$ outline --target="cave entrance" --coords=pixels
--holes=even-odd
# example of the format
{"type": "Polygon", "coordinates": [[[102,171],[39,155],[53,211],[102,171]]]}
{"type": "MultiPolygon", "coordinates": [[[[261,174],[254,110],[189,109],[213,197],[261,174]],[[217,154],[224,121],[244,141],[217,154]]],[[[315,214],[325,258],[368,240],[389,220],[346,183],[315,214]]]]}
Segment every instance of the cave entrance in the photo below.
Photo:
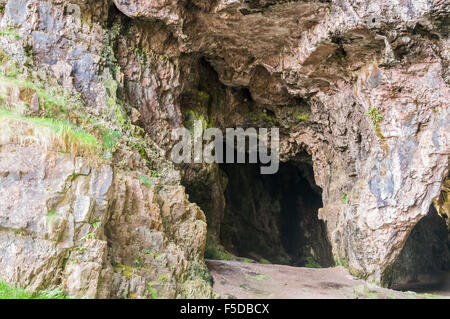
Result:
{"type": "Polygon", "coordinates": [[[448,219],[448,215],[442,211],[438,212],[434,204],[432,204],[427,215],[422,218],[412,230],[402,250],[391,268],[386,273],[384,280],[386,285],[397,290],[407,291],[409,290],[424,293],[431,293],[450,296],[450,244],[448,219]]]}
{"type": "Polygon", "coordinates": [[[230,252],[237,256],[249,258],[256,261],[297,266],[318,267],[327,267],[333,265],[333,260],[324,222],[318,219],[318,210],[322,205],[321,189],[315,185],[312,166],[309,162],[293,162],[280,163],[279,171],[272,175],[260,175],[260,164],[220,164],[220,168],[227,181],[225,192],[225,210],[219,233],[220,243],[230,252]]]}

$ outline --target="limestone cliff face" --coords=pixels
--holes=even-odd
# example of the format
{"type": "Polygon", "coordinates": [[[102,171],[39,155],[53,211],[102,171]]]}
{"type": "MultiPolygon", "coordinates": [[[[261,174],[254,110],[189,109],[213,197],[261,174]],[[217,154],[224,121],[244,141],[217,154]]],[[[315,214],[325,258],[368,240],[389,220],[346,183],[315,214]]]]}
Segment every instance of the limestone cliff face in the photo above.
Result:
{"type": "MultiPolygon", "coordinates": [[[[59,1],[11,0],[2,2],[0,47],[5,54],[25,68],[23,77],[52,81],[66,90],[79,93],[89,116],[146,139],[146,152],[136,151],[150,169],[170,166],[164,159],[172,147],[171,129],[185,125],[191,116],[199,117],[214,127],[281,127],[281,156],[283,161],[312,162],[315,184],[320,187],[323,205],[318,216],[325,223],[334,258],[362,277],[380,283],[391,283],[394,264],[415,225],[428,213],[448,174],[449,140],[449,23],[450,1],[385,1],[340,0],[336,1],[262,1],[257,0],[203,1],[147,0],[59,1]],[[123,117],[131,124],[123,127],[123,117]],[[300,155],[305,153],[311,158],[306,160],[300,155]]],[[[35,288],[52,283],[48,269],[61,272],[73,293],[83,290],[90,296],[120,296],[128,287],[140,296],[145,295],[140,288],[151,280],[142,268],[131,279],[112,270],[112,258],[122,265],[131,265],[146,242],[160,254],[167,251],[175,267],[165,292],[168,296],[183,295],[177,284],[186,281],[188,263],[200,261],[205,238],[201,212],[186,201],[179,178],[161,180],[161,187],[170,183],[170,191],[153,192],[137,186],[136,178],[112,170],[121,161],[115,152],[110,165],[73,179],[77,168],[75,159],[61,159],[64,167],[52,181],[65,189],[62,201],[56,206],[66,218],[60,230],[51,234],[37,226],[40,215],[52,211],[41,195],[36,205],[42,209],[26,213],[18,204],[31,206],[32,198],[18,200],[12,207],[9,199],[16,189],[26,188],[22,176],[12,179],[8,159],[11,145],[1,149],[4,173],[0,174],[4,209],[0,213],[1,256],[0,278],[35,288]],[[99,238],[90,241],[87,251],[71,252],[89,229],[91,218],[100,218],[99,238]],[[13,265],[27,264],[23,270],[29,277],[18,274],[13,265]],[[86,275],[84,287],[69,284],[86,275]],[[70,264],[78,255],[83,262],[77,266],[70,264]],[[23,238],[10,229],[24,230],[23,238]],[[77,188],[78,183],[98,186],[77,188]],[[108,288],[98,288],[94,282],[100,282],[108,288]],[[143,206],[130,208],[136,202],[143,206]],[[90,212],[78,217],[86,209],[90,212]]],[[[226,209],[225,188],[218,165],[188,165],[179,167],[182,183],[189,188],[192,201],[198,203],[206,212],[211,240],[217,242],[226,209]]],[[[44,103],[30,103],[19,90],[17,96],[29,114],[48,115],[44,103]]],[[[44,193],[47,176],[39,174],[40,153],[36,149],[36,169],[29,174],[40,175],[37,190],[44,193]]],[[[20,148],[17,154],[28,157],[27,151],[20,148]]],[[[4,67],[7,77],[12,70],[4,67]]]]}

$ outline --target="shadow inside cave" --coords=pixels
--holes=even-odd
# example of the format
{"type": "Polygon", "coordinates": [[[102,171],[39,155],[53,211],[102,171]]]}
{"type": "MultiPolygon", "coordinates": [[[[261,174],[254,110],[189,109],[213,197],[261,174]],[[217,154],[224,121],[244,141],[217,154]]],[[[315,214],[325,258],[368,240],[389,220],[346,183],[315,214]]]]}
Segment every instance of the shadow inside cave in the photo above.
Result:
{"type": "Polygon", "coordinates": [[[318,210],[322,205],[321,189],[315,185],[311,157],[303,152],[297,161],[281,162],[277,174],[267,175],[260,174],[260,164],[220,164],[220,168],[228,180],[225,192],[225,209],[219,236],[221,244],[229,251],[238,256],[249,258],[258,261],[296,266],[319,267],[328,267],[333,265],[331,250],[324,222],[318,219],[318,210]]]}
{"type": "Polygon", "coordinates": [[[429,293],[441,295],[450,296],[450,241],[448,227],[446,223],[445,215],[440,216],[433,203],[427,215],[422,218],[412,230],[402,250],[394,263],[386,273],[384,280],[385,284],[395,290],[408,291],[413,291],[421,293],[429,293]]]}

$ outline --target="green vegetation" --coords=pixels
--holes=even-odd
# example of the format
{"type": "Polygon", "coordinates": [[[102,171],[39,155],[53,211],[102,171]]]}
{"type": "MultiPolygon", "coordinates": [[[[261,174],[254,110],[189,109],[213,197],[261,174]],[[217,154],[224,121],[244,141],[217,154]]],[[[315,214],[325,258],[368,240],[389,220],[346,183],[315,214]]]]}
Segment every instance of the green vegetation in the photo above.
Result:
{"type": "Polygon", "coordinates": [[[115,272],[119,271],[117,270],[121,271],[121,274],[126,277],[126,278],[131,279],[132,275],[134,271],[134,269],[135,268],[131,267],[121,264],[115,264],[114,269],[115,272]]]}
{"type": "Polygon", "coordinates": [[[175,58],[173,62],[172,63],[170,56],[166,54],[160,54],[151,50],[146,49],[148,50],[144,51],[141,47],[137,46],[133,48],[133,53],[135,57],[139,62],[142,66],[143,65],[150,63],[157,63],[161,62],[164,63],[168,63],[172,65],[176,68],[178,67],[178,62],[175,58]]]}
{"type": "Polygon", "coordinates": [[[22,145],[32,142],[37,142],[48,148],[78,156],[98,157],[100,154],[104,154],[105,159],[111,159],[113,153],[117,150],[118,139],[122,137],[120,132],[107,129],[100,126],[102,141],[100,146],[97,139],[94,135],[88,133],[82,128],[68,121],[60,120],[55,118],[35,117],[26,117],[5,109],[0,109],[0,131],[2,139],[17,142],[22,145]]]}
{"type": "Polygon", "coordinates": [[[91,223],[90,223],[91,225],[94,229],[98,227],[100,224],[100,222],[101,220],[97,218],[98,219],[96,219],[91,223]]]}
{"type": "Polygon", "coordinates": [[[375,292],[371,292],[370,290],[367,294],[370,298],[377,299],[379,298],[378,294],[375,292]]]}
{"type": "Polygon", "coordinates": [[[188,110],[183,110],[183,122],[185,126],[191,133],[202,134],[204,129],[211,127],[212,127],[212,119],[206,115],[191,109],[186,109],[188,110]],[[198,120],[199,122],[200,120],[202,132],[194,132],[194,126],[198,120]]]}
{"type": "MultiPolygon", "coordinates": [[[[20,65],[6,52],[0,49],[0,108],[2,108],[0,116],[0,139],[6,143],[22,143],[28,145],[32,143],[37,143],[44,146],[45,151],[49,149],[60,152],[69,153],[74,156],[83,156],[95,162],[102,161],[112,161],[117,149],[122,148],[139,153],[146,162],[148,168],[152,170],[151,177],[158,177],[162,176],[155,170],[147,152],[153,152],[153,149],[146,150],[145,132],[136,127],[132,127],[130,120],[127,116],[126,105],[117,98],[118,85],[114,75],[107,76],[102,83],[106,90],[106,101],[107,109],[98,114],[91,111],[92,107],[85,105],[81,98],[81,94],[75,91],[68,91],[52,78],[34,78],[31,71],[26,73],[27,69],[35,69],[31,59],[31,65],[20,65]],[[17,92],[13,96],[7,92],[17,92]],[[35,106],[38,99],[39,107],[35,106]]],[[[113,54],[108,65],[110,69],[116,66],[113,54]]],[[[117,166],[126,166],[127,162],[123,158],[117,166]]],[[[32,57],[32,52],[28,50],[32,57]]]]}
{"type": "Polygon", "coordinates": [[[144,159],[149,167],[151,166],[151,162],[146,150],[143,144],[139,143],[134,143],[132,146],[137,152],[141,157],[143,159],[144,159]]]}
{"type": "Polygon", "coordinates": [[[374,299],[378,299],[380,298],[377,292],[369,289],[366,285],[360,285],[362,286],[357,286],[352,289],[359,295],[366,298],[374,299]]]}
{"type": "Polygon", "coordinates": [[[219,244],[215,245],[211,243],[207,242],[207,243],[205,251],[205,258],[219,260],[233,260],[234,256],[228,252],[226,250],[223,246],[219,244]]]}
{"type": "Polygon", "coordinates": [[[250,119],[253,121],[262,121],[270,123],[272,125],[280,125],[280,123],[278,119],[274,117],[272,117],[264,111],[257,111],[249,114],[250,119]]]}
{"type": "Polygon", "coordinates": [[[159,299],[158,294],[155,288],[152,287],[158,284],[158,282],[156,282],[152,281],[147,284],[147,290],[150,296],[150,299],[159,299]]]}
{"type": "Polygon", "coordinates": [[[0,135],[3,140],[18,142],[21,145],[26,145],[31,142],[37,142],[46,148],[53,148],[58,151],[70,153],[74,155],[95,155],[98,151],[98,146],[97,139],[93,136],[87,133],[81,128],[69,122],[50,118],[24,117],[4,109],[0,109],[0,135]]]}
{"type": "Polygon", "coordinates": [[[347,269],[352,276],[363,279],[363,280],[367,279],[367,275],[354,268],[349,265],[345,267],[347,268],[347,269]]]}
{"type": "Polygon", "coordinates": [[[142,256],[138,256],[138,257],[134,259],[135,266],[138,268],[142,268],[143,266],[143,260],[142,256]]]}
{"type": "Polygon", "coordinates": [[[117,140],[121,137],[121,133],[120,132],[106,129],[104,129],[102,133],[102,138],[103,142],[102,145],[105,152],[105,155],[106,159],[111,159],[114,152],[116,151],[117,147],[117,140]]]}
{"type": "Polygon", "coordinates": [[[210,95],[208,93],[201,91],[198,92],[198,97],[200,101],[204,102],[208,102],[210,99],[210,95]]]}
{"type": "MultiPolygon", "coordinates": [[[[15,29],[11,27],[9,28],[5,31],[0,31],[0,35],[10,36],[14,36],[16,39],[20,39],[20,35],[16,32],[12,31],[15,29]]],[[[3,6],[3,10],[2,12],[2,8],[0,6],[0,13],[3,12],[3,11],[4,11],[4,7],[3,6]]]]}
{"type": "Polygon", "coordinates": [[[188,277],[190,280],[201,279],[211,284],[212,286],[213,282],[213,278],[205,264],[201,262],[195,261],[190,264],[190,265],[188,273],[188,277]]]}
{"type": "Polygon", "coordinates": [[[260,274],[256,276],[256,280],[260,281],[267,280],[268,278],[268,276],[263,274],[260,274]]]}
{"type": "Polygon", "coordinates": [[[261,258],[259,262],[262,264],[270,264],[272,263],[268,260],[264,258],[261,258]]]}
{"type": "Polygon", "coordinates": [[[157,252],[157,251],[153,249],[149,250],[151,249],[146,249],[144,252],[144,254],[152,256],[153,259],[157,260],[162,258],[163,256],[163,255],[157,252]]]}
{"type": "Polygon", "coordinates": [[[87,235],[82,237],[81,240],[83,241],[87,241],[93,239],[95,239],[95,234],[93,233],[88,233],[87,235]]]}
{"type": "Polygon", "coordinates": [[[123,128],[129,131],[131,123],[127,120],[126,113],[125,109],[122,102],[117,98],[117,94],[118,84],[116,80],[110,78],[103,82],[106,90],[106,99],[109,110],[108,119],[109,122],[115,123],[118,127],[123,128]]]}
{"type": "Polygon", "coordinates": [[[340,259],[333,257],[334,263],[337,266],[342,266],[347,268],[349,265],[347,261],[343,259],[340,259]]]}
{"type": "Polygon", "coordinates": [[[422,297],[428,299],[443,299],[443,297],[442,296],[429,293],[416,293],[417,296],[422,297]]]}
{"type": "Polygon", "coordinates": [[[310,256],[306,258],[306,262],[305,267],[310,268],[322,268],[322,266],[318,263],[317,262],[313,257],[310,256]]]}
{"type": "Polygon", "coordinates": [[[59,214],[55,212],[48,212],[46,215],[47,222],[50,223],[56,218],[59,217],[59,214]]]}
{"type": "Polygon", "coordinates": [[[301,122],[306,121],[310,118],[310,114],[308,113],[304,113],[302,114],[295,114],[294,117],[297,122],[301,122]]]}
{"type": "Polygon", "coordinates": [[[366,113],[369,117],[374,127],[375,131],[378,131],[379,127],[379,125],[383,117],[382,116],[377,108],[370,108],[366,113]]]}
{"type": "MultiPolygon", "coordinates": [[[[8,107],[17,113],[21,113],[28,108],[36,94],[39,101],[39,117],[26,117],[15,114],[16,119],[25,120],[41,126],[46,126],[56,131],[57,135],[63,135],[58,144],[58,151],[68,152],[76,156],[91,155],[110,160],[117,148],[118,140],[122,135],[119,131],[110,129],[99,123],[95,123],[95,116],[89,116],[78,92],[70,93],[57,84],[53,86],[43,85],[48,81],[34,81],[17,75],[24,73],[18,64],[11,64],[12,60],[5,52],[1,51],[0,56],[2,66],[0,80],[0,88],[4,90],[18,89],[20,93],[20,99],[23,103],[15,104],[6,100],[8,107]],[[82,150],[78,151],[79,145],[83,145],[82,150]],[[98,143],[97,138],[102,142],[98,143]]],[[[110,87],[106,87],[107,91],[107,101],[112,111],[112,119],[108,119],[108,124],[112,123],[118,129],[127,128],[128,123],[122,107],[113,97],[116,93],[117,84],[114,80],[109,82],[110,87]]],[[[6,115],[11,117],[14,112],[3,110],[1,115],[5,116],[5,112],[10,112],[6,115]]],[[[34,140],[41,142],[42,136],[38,135],[34,140]]]]}
{"type": "Polygon", "coordinates": [[[146,176],[139,176],[138,179],[142,184],[148,188],[151,188],[153,186],[153,182],[146,176]]]}
{"type": "Polygon", "coordinates": [[[30,80],[18,79],[19,70],[13,67],[6,76],[1,76],[0,79],[4,86],[14,86],[20,89],[22,95],[29,96],[24,100],[31,100],[31,98],[34,94],[38,95],[39,99],[42,103],[43,111],[44,115],[48,117],[54,117],[62,113],[68,113],[74,110],[82,108],[82,103],[79,94],[70,94],[61,88],[57,87],[46,88],[40,83],[36,83],[30,80]]]}
{"type": "Polygon", "coordinates": [[[69,299],[69,297],[65,296],[62,291],[60,287],[53,290],[44,290],[38,293],[31,293],[24,289],[14,287],[9,285],[5,282],[0,280],[0,299],[69,299]]]}
{"type": "Polygon", "coordinates": [[[124,110],[123,112],[122,108],[120,104],[118,104],[115,109],[115,118],[117,123],[120,127],[124,127],[126,128],[128,127],[128,123],[124,115],[124,110]]]}
{"type": "Polygon", "coordinates": [[[160,274],[158,277],[159,282],[162,284],[168,283],[169,281],[170,275],[168,274],[160,274]]]}
{"type": "Polygon", "coordinates": [[[151,170],[150,175],[152,178],[158,178],[162,177],[162,174],[159,172],[155,170],[151,170]]]}
{"type": "Polygon", "coordinates": [[[349,194],[345,193],[344,192],[342,200],[345,205],[347,203],[348,195],[349,194]]]}

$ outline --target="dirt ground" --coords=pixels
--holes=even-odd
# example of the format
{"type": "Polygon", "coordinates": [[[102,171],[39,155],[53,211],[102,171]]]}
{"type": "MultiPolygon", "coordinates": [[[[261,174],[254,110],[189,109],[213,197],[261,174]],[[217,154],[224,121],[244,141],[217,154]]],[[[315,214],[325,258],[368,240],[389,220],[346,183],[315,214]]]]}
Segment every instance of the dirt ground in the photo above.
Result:
{"type": "Polygon", "coordinates": [[[279,298],[284,299],[339,299],[343,298],[362,299],[372,298],[390,299],[433,298],[450,298],[449,296],[437,295],[425,293],[403,292],[390,289],[381,288],[354,277],[343,267],[323,268],[309,268],[239,262],[237,261],[207,260],[206,263],[214,279],[214,289],[222,298],[253,299],[279,298]]]}

